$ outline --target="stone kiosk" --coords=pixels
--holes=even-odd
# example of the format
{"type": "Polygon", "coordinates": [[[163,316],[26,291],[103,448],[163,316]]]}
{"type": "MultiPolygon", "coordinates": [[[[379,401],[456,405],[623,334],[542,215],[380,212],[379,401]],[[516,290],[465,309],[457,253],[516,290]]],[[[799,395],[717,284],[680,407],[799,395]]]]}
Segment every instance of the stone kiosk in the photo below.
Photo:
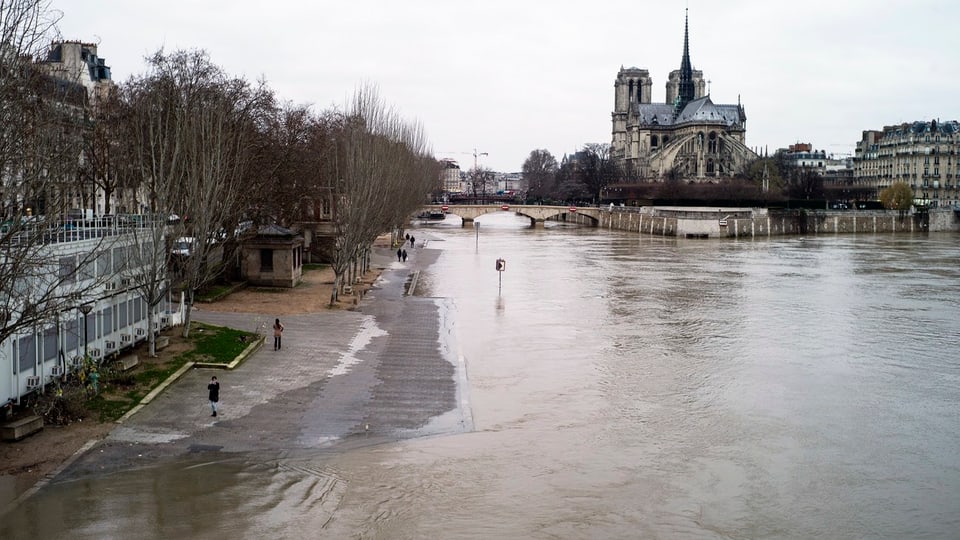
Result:
{"type": "Polygon", "coordinates": [[[293,231],[276,225],[267,225],[258,229],[256,236],[244,241],[241,250],[241,275],[250,285],[293,288],[302,281],[303,250],[304,238],[293,231]]]}

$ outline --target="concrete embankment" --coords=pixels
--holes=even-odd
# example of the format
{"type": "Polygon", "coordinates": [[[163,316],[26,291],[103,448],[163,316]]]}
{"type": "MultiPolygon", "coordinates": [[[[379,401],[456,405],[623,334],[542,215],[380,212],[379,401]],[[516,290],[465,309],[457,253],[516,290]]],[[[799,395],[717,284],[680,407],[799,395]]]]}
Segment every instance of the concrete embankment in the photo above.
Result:
{"type": "MultiPolygon", "coordinates": [[[[652,235],[699,238],[751,238],[792,235],[863,234],[960,231],[958,212],[950,208],[933,209],[928,212],[903,215],[896,211],[876,210],[794,210],[754,208],[614,207],[601,213],[598,227],[652,235]]],[[[563,215],[563,221],[593,224],[591,219],[582,215],[563,215]]]]}

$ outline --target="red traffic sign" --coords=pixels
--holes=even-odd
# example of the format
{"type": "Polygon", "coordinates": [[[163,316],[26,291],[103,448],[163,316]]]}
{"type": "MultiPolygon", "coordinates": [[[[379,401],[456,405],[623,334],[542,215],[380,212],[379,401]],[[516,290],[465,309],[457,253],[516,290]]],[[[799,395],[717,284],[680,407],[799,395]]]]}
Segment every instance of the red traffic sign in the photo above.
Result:
{"type": "Polygon", "coordinates": [[[572,213],[577,211],[576,207],[571,206],[568,211],[572,213]]]}
{"type": "Polygon", "coordinates": [[[444,206],[441,206],[441,210],[446,212],[449,208],[450,207],[446,205],[442,205],[444,206]]]}
{"type": "Polygon", "coordinates": [[[501,206],[501,209],[505,211],[508,210],[509,210],[509,205],[505,204],[501,206]]]}

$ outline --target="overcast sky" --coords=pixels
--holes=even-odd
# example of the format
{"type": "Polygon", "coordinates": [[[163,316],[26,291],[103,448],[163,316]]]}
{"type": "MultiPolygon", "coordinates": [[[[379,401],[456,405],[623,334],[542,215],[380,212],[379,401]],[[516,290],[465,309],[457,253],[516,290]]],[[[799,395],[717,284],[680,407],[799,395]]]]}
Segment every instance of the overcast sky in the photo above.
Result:
{"type": "Polygon", "coordinates": [[[628,0],[567,1],[483,0],[164,0],[54,0],[54,7],[64,12],[60,26],[64,39],[98,43],[117,83],[144,71],[143,57],[159,49],[204,49],[226,72],[252,80],[263,78],[281,99],[323,108],[343,105],[360,83],[375,83],[383,99],[407,118],[421,123],[438,158],[454,158],[466,169],[473,166],[475,151],[480,164],[502,172],[518,171],[531,150],[544,147],[558,158],[592,142],[610,143],[613,82],[621,66],[650,69],[654,102],[664,102],[667,74],[681,64],[685,5],[689,5],[691,59],[695,69],[703,70],[714,103],[743,103],[747,116],[747,146],[772,150],[797,142],[811,142],[815,148],[839,154],[851,152],[862,131],[913,120],[960,120],[960,29],[960,3],[955,0],[814,0],[783,2],[779,0],[670,1],[628,0]]]}

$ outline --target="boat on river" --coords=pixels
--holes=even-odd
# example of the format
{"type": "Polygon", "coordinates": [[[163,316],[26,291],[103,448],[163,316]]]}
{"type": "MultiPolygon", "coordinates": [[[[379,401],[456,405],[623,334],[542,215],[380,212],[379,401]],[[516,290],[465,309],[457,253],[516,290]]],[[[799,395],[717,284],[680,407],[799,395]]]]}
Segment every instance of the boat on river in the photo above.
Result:
{"type": "Polygon", "coordinates": [[[446,216],[442,210],[431,210],[423,212],[416,215],[414,219],[421,220],[444,220],[446,216]]]}

